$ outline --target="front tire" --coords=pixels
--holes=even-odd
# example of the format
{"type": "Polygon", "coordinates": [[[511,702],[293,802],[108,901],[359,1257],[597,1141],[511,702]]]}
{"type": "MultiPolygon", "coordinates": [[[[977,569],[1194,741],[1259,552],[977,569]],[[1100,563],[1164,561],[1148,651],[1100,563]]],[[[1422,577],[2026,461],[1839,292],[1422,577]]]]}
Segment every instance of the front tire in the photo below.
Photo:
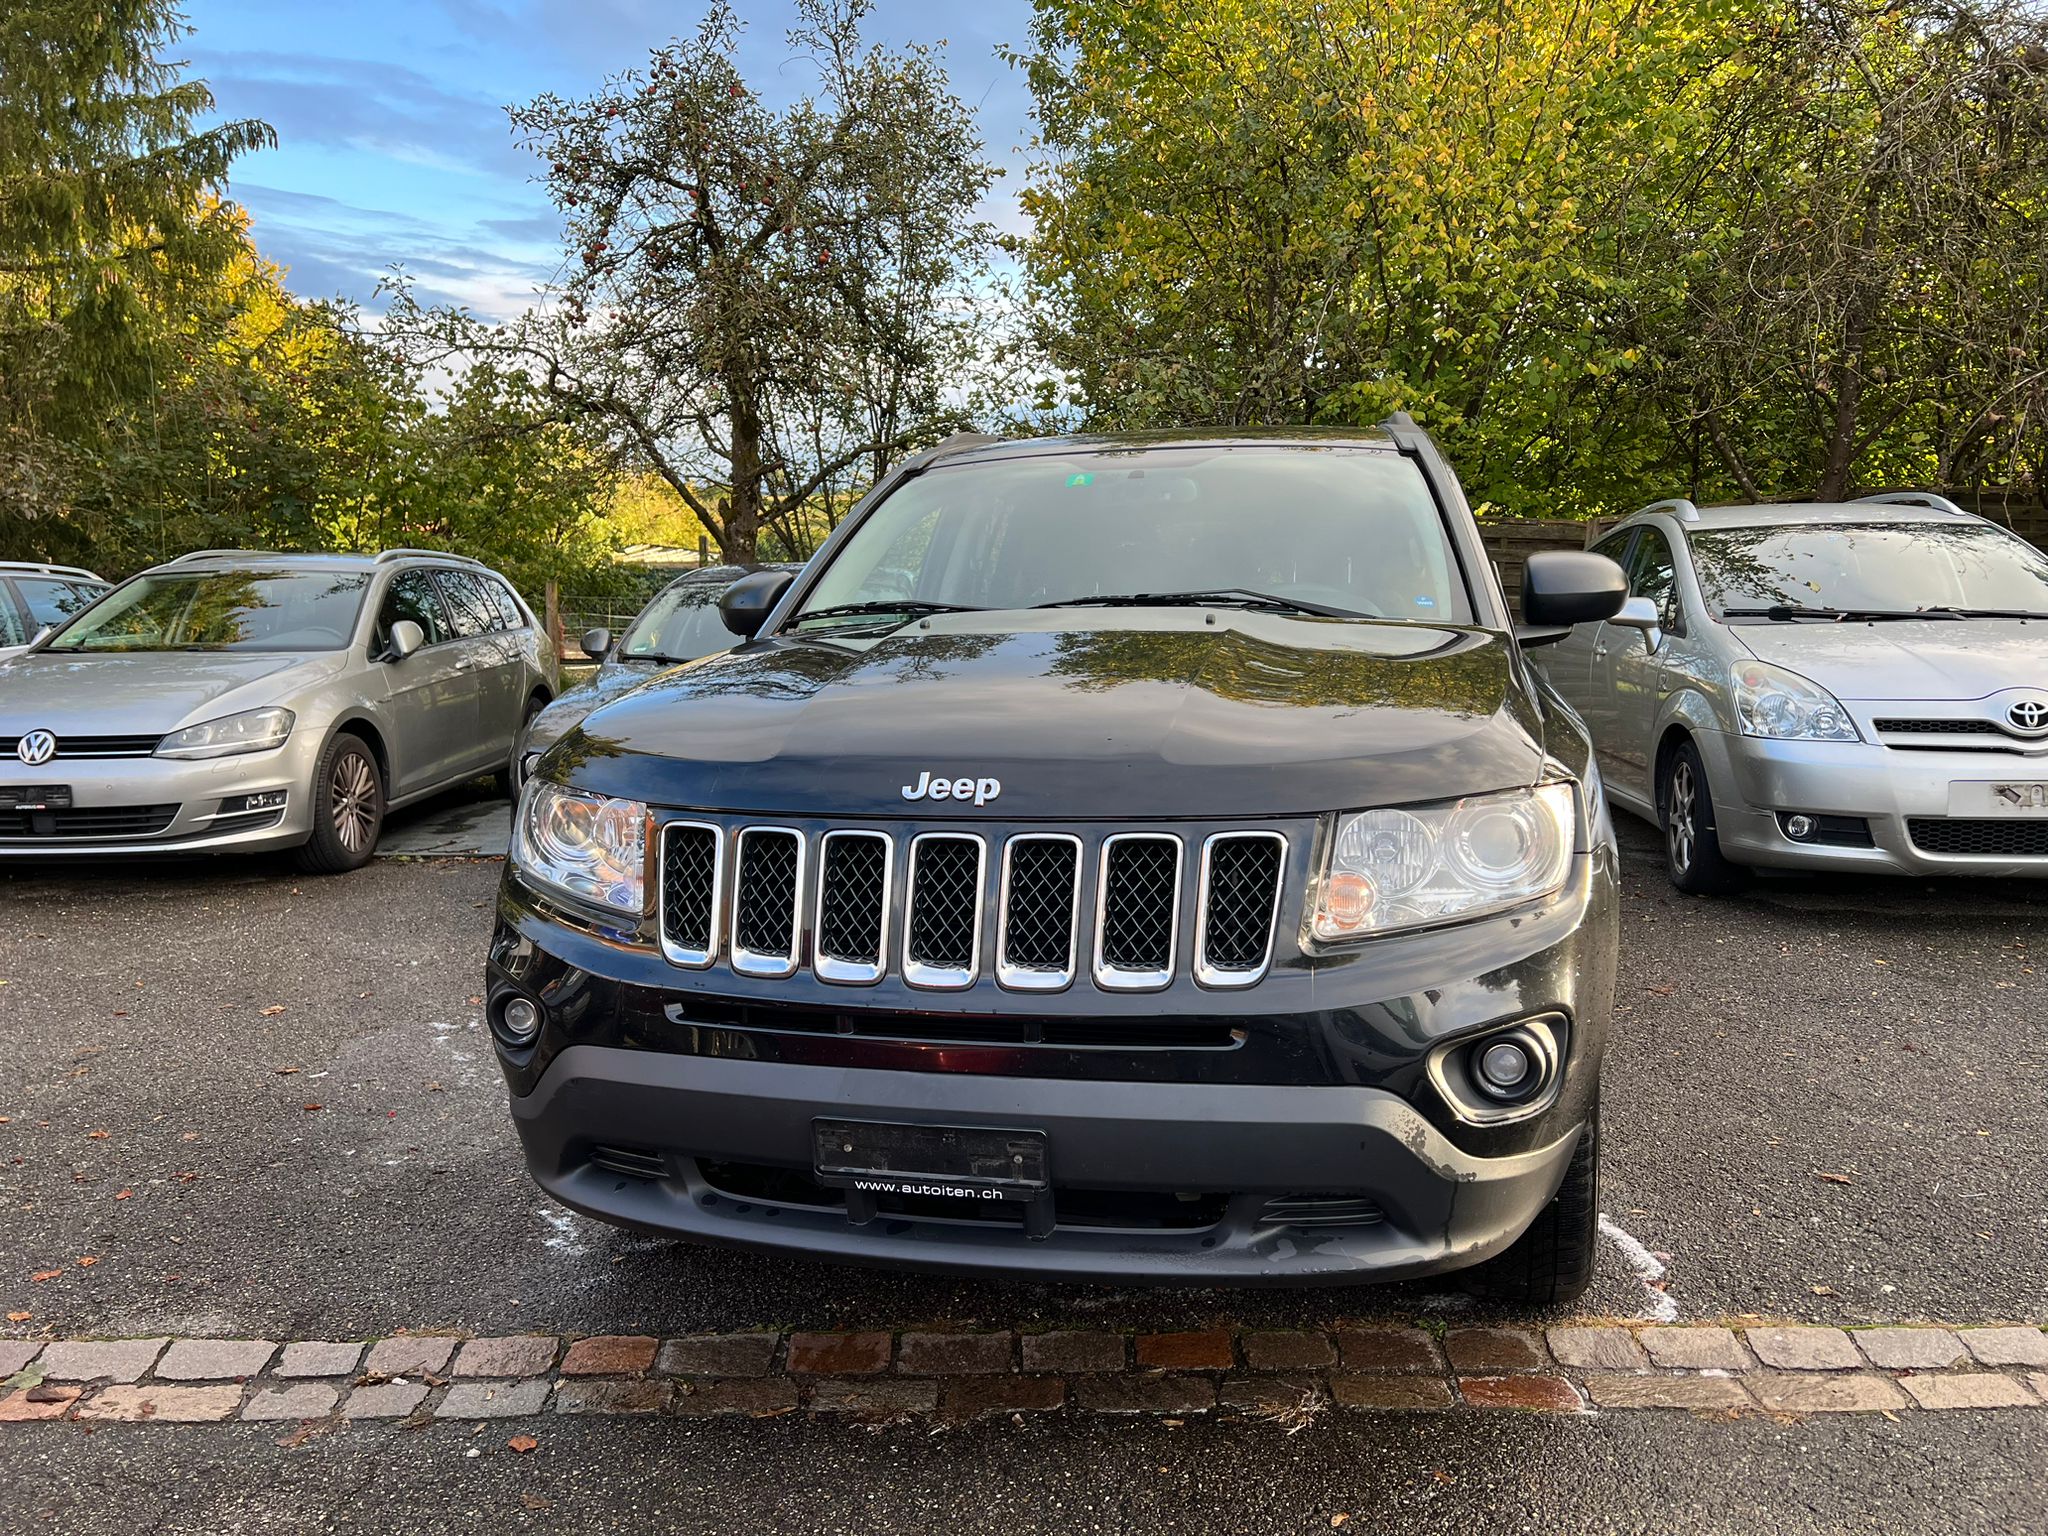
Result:
{"type": "Polygon", "coordinates": [[[1665,766],[1657,798],[1664,835],[1667,871],[1671,883],[1683,893],[1702,896],[1727,894],[1741,885],[1743,871],[1722,854],[1714,821],[1713,802],[1702,760],[1690,740],[1678,743],[1665,766]]]}
{"type": "Polygon", "coordinates": [[[527,729],[546,706],[546,701],[536,695],[529,698],[518,730],[515,734],[511,756],[506,766],[494,775],[494,787],[499,794],[516,803],[520,797],[526,777],[523,760],[527,729]]]}
{"type": "Polygon", "coordinates": [[[335,736],[322,752],[313,779],[314,831],[297,856],[298,868],[310,873],[339,873],[363,867],[374,854],[385,814],[385,789],[381,768],[367,744],[358,736],[345,733],[335,736]]]}
{"type": "Polygon", "coordinates": [[[1570,1302],[1582,1294],[1591,1283],[1598,1237],[1599,1108],[1597,1098],[1558,1191],[1520,1238],[1506,1250],[1466,1273],[1465,1288],[1476,1296],[1511,1307],[1543,1307],[1570,1302]]]}

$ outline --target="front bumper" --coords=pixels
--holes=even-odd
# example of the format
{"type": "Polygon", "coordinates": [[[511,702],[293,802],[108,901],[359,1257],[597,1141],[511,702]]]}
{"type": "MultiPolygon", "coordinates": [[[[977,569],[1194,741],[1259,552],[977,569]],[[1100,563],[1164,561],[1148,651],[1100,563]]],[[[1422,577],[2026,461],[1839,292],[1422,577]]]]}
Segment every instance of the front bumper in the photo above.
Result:
{"type": "Polygon", "coordinates": [[[311,779],[320,741],[313,732],[296,732],[282,748],[205,761],[162,758],[59,758],[35,768],[9,758],[0,760],[0,786],[69,786],[78,817],[23,827],[0,819],[0,860],[256,851],[302,845],[312,832],[311,779]],[[283,811],[222,815],[223,801],[244,795],[277,791],[287,794],[283,811]],[[141,814],[151,807],[176,807],[166,818],[141,814]]]}
{"type": "Polygon", "coordinates": [[[606,1221],[718,1243],[889,1265],[1117,1281],[1283,1284],[1397,1279],[1475,1264],[1513,1241],[1551,1198],[1594,1107],[1612,993],[1618,916],[1613,848],[1603,841],[1556,900],[1536,908],[1310,957],[1287,947],[1258,986],[1212,992],[1183,977],[1159,993],[914,991],[894,976],[863,988],[677,967],[626,934],[575,925],[508,869],[487,971],[487,1011],[517,992],[539,1004],[546,1022],[531,1046],[498,1049],[530,1172],[547,1193],[606,1221]],[[883,1203],[877,1219],[813,1177],[815,1119],[1038,1131],[1048,1138],[1050,1209],[973,1211],[938,1197],[883,1203]],[[1552,1020],[1565,1049],[1556,1088],[1510,1124],[1477,1123],[1457,1110],[1431,1071],[1478,1036],[1536,1017],[1552,1020]]]}
{"type": "Polygon", "coordinates": [[[2048,780],[2048,757],[2005,753],[1903,750],[1873,742],[1845,743],[1775,741],[1718,732],[1700,732],[1696,736],[1713,792],[1717,834],[1724,853],[1739,864],[1794,869],[1849,869],[1919,875],[2048,876],[2048,858],[1997,852],[1970,855],[1935,852],[1916,843],[1911,822],[1949,820],[1951,785],[2048,780]],[[1839,846],[1797,842],[1785,834],[1779,814],[1792,812],[1861,818],[1869,823],[1871,847],[1839,846]]]}
{"type": "Polygon", "coordinates": [[[1105,1082],[944,1075],[662,1055],[579,1045],[557,1055],[534,1092],[513,1102],[514,1119],[536,1182],[564,1205],[607,1221],[721,1244],[901,1267],[1114,1282],[1297,1284],[1398,1279],[1477,1263],[1511,1243],[1556,1191],[1578,1141],[1580,1125],[1550,1126],[1555,1138],[1520,1154],[1480,1158],[1458,1148],[1397,1094],[1369,1087],[1105,1082]],[[860,1223],[827,1192],[784,1182],[795,1198],[764,1198],[730,1172],[734,1166],[804,1168],[811,1155],[813,1117],[1043,1130],[1049,1138],[1054,1223],[1048,1235],[1027,1238],[1008,1210],[991,1219],[882,1213],[860,1223]],[[1114,1196],[1147,1192],[1183,1196],[1189,1216],[1174,1226],[1119,1224],[1114,1196]],[[1368,1206],[1377,1216],[1338,1227],[1301,1226],[1292,1221],[1306,1192],[1368,1206]],[[1086,1203],[1088,1220],[1063,1220],[1061,1206],[1086,1203]]]}

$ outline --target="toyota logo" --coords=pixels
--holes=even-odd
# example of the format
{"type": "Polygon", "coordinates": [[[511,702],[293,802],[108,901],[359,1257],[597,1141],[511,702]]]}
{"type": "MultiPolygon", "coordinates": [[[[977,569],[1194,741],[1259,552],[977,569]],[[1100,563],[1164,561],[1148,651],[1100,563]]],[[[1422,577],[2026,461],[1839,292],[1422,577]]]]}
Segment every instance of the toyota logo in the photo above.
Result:
{"type": "Polygon", "coordinates": [[[2022,699],[2009,707],[2007,717],[2012,726],[2023,732],[2032,733],[2048,728],[2048,700],[2036,699],[2022,699]]]}
{"type": "MultiPolygon", "coordinates": [[[[48,763],[56,754],[58,743],[54,735],[48,730],[38,729],[24,734],[17,743],[16,754],[23,763],[33,767],[48,763]]],[[[2044,716],[2048,716],[2048,710],[2044,710],[2044,716]]]]}

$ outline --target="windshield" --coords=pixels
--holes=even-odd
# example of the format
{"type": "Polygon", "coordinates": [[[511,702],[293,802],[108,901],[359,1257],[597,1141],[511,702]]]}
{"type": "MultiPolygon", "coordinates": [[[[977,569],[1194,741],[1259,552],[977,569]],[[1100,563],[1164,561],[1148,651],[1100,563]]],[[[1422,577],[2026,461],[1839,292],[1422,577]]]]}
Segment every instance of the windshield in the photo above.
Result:
{"type": "Polygon", "coordinates": [[[1692,532],[1689,537],[1703,595],[1718,617],[1732,610],[1744,621],[1769,622],[1768,613],[1742,614],[1739,610],[1781,608],[1905,614],[1928,609],[1999,610],[2048,613],[2048,556],[2002,529],[1980,523],[1832,523],[1726,528],[1692,532]]]}
{"type": "MultiPolygon", "coordinates": [[[[1471,608],[1441,518],[1418,467],[1396,453],[1373,449],[1254,445],[1081,452],[939,467],[904,483],[854,531],[794,618],[852,605],[1016,609],[1123,597],[1215,592],[1232,600],[1261,594],[1323,612],[1435,622],[1470,622],[1471,608]]],[[[873,612],[818,618],[817,625],[877,623],[873,612]]]]}
{"type": "Polygon", "coordinates": [[[737,637],[723,624],[717,604],[727,585],[715,580],[675,583],[657,594],[626,632],[618,647],[620,656],[627,659],[693,660],[727,650],[737,637]]]}
{"type": "Polygon", "coordinates": [[[192,651],[301,652],[335,650],[348,646],[370,577],[367,573],[270,570],[191,573],[159,572],[134,579],[58,632],[45,649],[52,652],[139,652],[192,651]]]}

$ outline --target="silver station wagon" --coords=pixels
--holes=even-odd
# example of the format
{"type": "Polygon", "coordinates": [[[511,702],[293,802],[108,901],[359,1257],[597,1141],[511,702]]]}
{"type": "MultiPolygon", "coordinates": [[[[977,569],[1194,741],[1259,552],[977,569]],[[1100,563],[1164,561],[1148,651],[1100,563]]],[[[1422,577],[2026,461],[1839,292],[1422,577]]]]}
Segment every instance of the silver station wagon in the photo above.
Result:
{"type": "Polygon", "coordinates": [[[357,867],[372,856],[386,811],[489,770],[509,777],[519,728],[553,696],[552,669],[540,626],[506,580],[473,560],[427,551],[316,555],[202,550],[136,575],[0,668],[0,856],[43,858],[298,848],[301,866],[320,873],[357,867]]]}
{"type": "Polygon", "coordinates": [[[1532,655],[1556,687],[1585,717],[1611,800],[1663,827],[1670,878],[1681,890],[1707,894],[1735,885],[1745,867],[1848,868],[1915,874],[2048,875],[2048,556],[2005,529],[1933,495],[1895,493],[1844,503],[1706,507],[1675,499],[1641,509],[1592,546],[1626,570],[1632,599],[1614,620],[1582,627],[1532,655]]]}

